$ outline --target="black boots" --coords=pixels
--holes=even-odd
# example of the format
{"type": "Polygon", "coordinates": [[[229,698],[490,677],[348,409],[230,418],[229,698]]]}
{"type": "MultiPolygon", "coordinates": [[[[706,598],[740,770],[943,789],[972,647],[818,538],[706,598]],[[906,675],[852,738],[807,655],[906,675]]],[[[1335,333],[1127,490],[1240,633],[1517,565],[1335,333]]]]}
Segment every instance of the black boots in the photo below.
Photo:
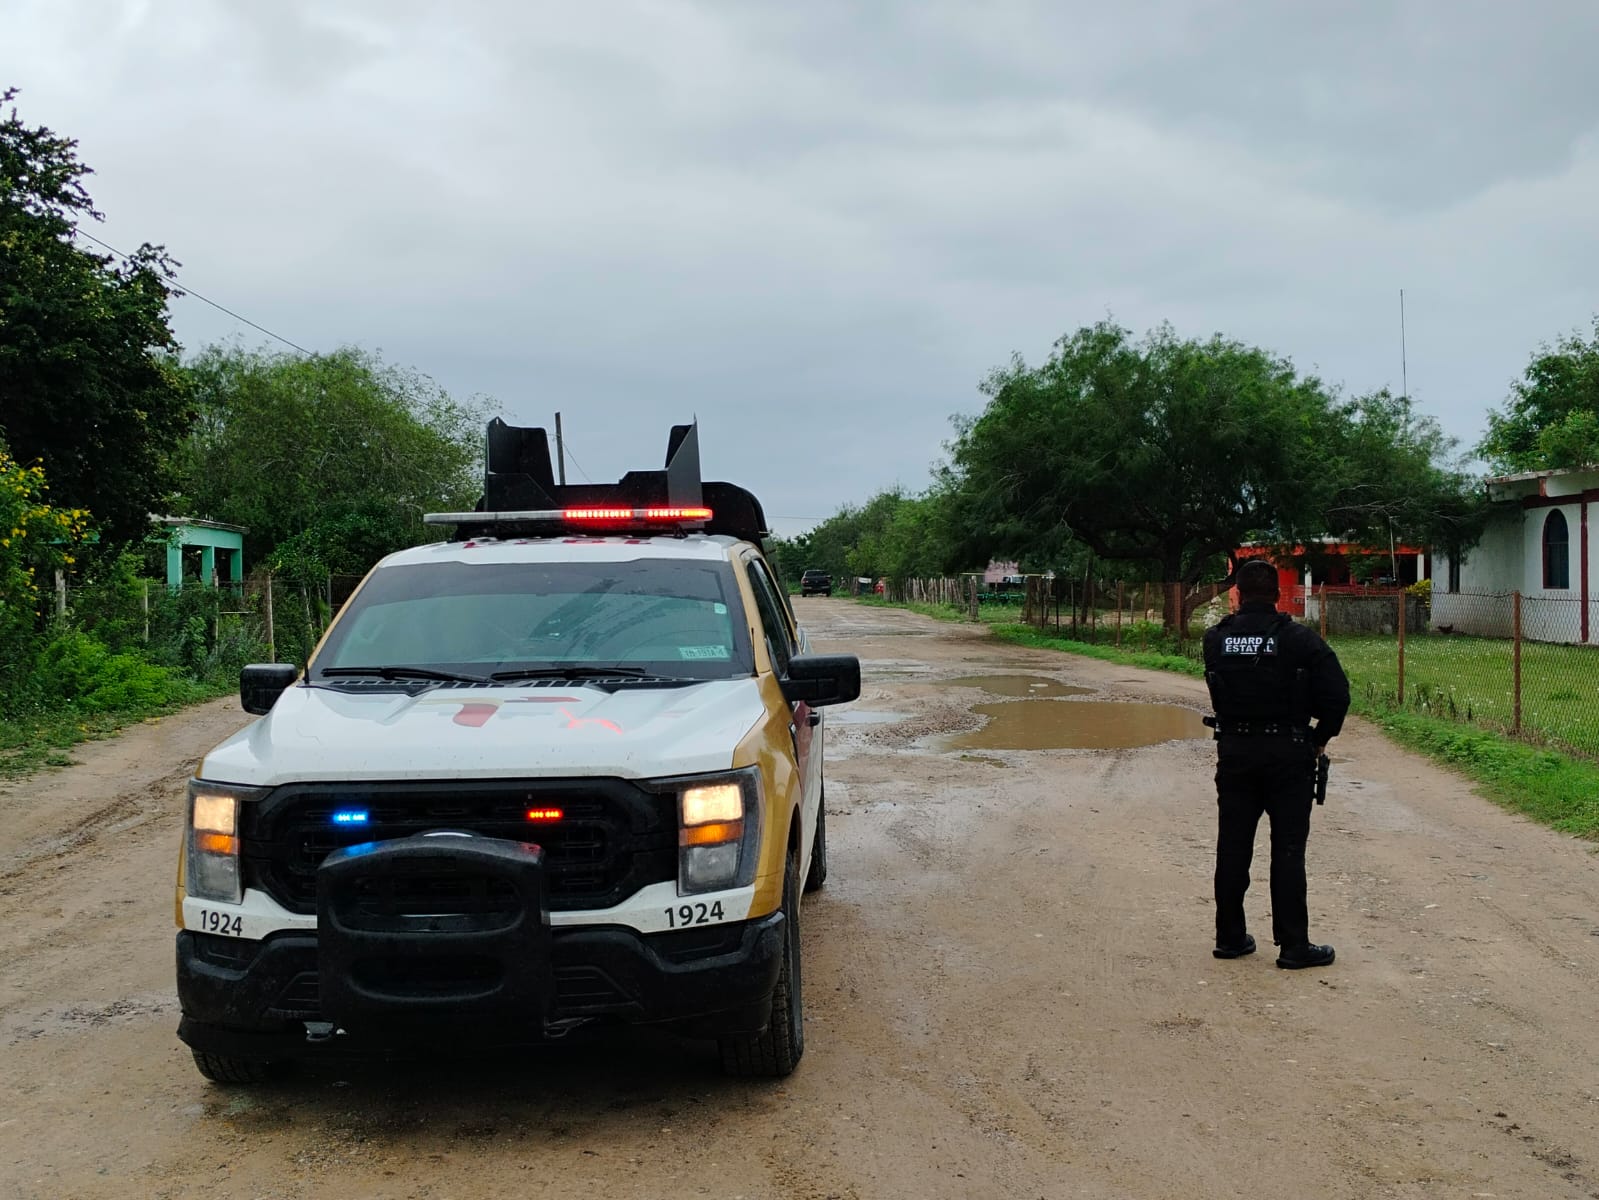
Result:
{"type": "Polygon", "coordinates": [[[1308,943],[1299,947],[1281,949],[1275,966],[1285,969],[1301,969],[1329,965],[1335,960],[1335,949],[1329,944],[1318,945],[1308,943]]]}
{"type": "Polygon", "coordinates": [[[1213,956],[1219,959],[1234,959],[1254,953],[1256,949],[1256,944],[1254,938],[1246,933],[1242,941],[1235,944],[1223,944],[1219,942],[1213,949],[1213,956]]]}

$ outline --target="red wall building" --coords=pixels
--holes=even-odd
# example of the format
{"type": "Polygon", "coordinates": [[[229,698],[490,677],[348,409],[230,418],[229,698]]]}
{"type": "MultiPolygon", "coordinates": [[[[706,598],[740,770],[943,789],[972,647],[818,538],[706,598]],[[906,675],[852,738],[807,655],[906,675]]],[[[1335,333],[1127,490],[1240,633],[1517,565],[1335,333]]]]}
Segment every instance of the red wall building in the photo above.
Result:
{"type": "MultiPolygon", "coordinates": [[[[1298,617],[1305,615],[1305,578],[1308,571],[1312,589],[1319,592],[1323,587],[1333,591],[1361,592],[1405,587],[1429,577],[1426,552],[1419,548],[1401,545],[1389,549],[1337,541],[1326,541],[1304,545],[1285,546],[1249,545],[1234,550],[1235,560],[1263,557],[1277,566],[1280,594],[1279,608],[1298,617]],[[1378,563],[1370,584],[1356,583],[1352,566],[1362,559],[1378,563]]],[[[1230,593],[1231,605],[1236,610],[1238,599],[1234,588],[1230,593]]]]}

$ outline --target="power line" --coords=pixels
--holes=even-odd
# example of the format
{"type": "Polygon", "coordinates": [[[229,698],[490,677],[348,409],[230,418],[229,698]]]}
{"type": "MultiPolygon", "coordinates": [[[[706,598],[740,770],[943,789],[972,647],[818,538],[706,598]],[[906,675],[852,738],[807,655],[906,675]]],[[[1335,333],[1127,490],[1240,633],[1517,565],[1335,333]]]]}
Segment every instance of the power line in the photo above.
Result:
{"type": "Polygon", "coordinates": [[[578,471],[584,475],[585,482],[592,483],[592,479],[586,471],[576,459],[570,448],[570,441],[569,437],[564,437],[563,441],[565,457],[571,460],[573,465],[578,471]]]}
{"type": "MultiPolygon", "coordinates": [[[[216,302],[185,285],[177,289],[183,295],[191,296],[212,307],[308,356],[314,354],[310,350],[216,302]]],[[[106,249],[126,261],[130,256],[99,238],[79,228],[75,228],[74,233],[89,240],[106,249]]]]}

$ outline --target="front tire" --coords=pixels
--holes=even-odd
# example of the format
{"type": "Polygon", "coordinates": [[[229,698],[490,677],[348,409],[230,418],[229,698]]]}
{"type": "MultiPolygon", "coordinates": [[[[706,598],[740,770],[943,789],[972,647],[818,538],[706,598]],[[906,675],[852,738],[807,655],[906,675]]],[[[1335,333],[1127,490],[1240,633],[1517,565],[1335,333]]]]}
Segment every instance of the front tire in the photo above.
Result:
{"type": "Polygon", "coordinates": [[[766,1028],[761,1033],[727,1035],[718,1040],[723,1073],[735,1078],[782,1078],[792,1073],[803,1054],[804,1044],[799,917],[800,901],[798,876],[799,862],[798,853],[790,853],[785,873],[782,911],[785,915],[783,960],[772,996],[770,1017],[766,1028]]]}
{"type": "Polygon", "coordinates": [[[828,874],[825,793],[825,785],[819,800],[817,818],[810,864],[804,886],[804,892],[808,894],[821,890],[825,884],[828,874]]]}
{"type": "Polygon", "coordinates": [[[192,1050],[193,1059],[196,1067],[205,1078],[213,1083],[229,1085],[251,1085],[263,1083],[269,1080],[275,1072],[275,1064],[265,1060],[249,1059],[192,1050]]]}

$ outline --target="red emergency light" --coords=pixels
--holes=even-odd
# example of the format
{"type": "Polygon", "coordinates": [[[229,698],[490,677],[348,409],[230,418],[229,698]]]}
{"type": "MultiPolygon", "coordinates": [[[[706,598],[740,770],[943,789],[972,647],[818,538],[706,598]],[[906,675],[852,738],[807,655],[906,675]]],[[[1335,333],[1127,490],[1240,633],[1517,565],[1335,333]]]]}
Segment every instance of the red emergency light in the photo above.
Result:
{"type": "Polygon", "coordinates": [[[637,521],[652,522],[709,521],[713,514],[709,507],[660,506],[639,508],[617,507],[576,507],[562,510],[562,519],[569,522],[614,523],[624,523],[637,521]]]}
{"type": "Polygon", "coordinates": [[[526,819],[531,822],[545,823],[560,821],[564,815],[563,809],[555,807],[547,807],[543,808],[531,808],[526,811],[526,819]]]}

